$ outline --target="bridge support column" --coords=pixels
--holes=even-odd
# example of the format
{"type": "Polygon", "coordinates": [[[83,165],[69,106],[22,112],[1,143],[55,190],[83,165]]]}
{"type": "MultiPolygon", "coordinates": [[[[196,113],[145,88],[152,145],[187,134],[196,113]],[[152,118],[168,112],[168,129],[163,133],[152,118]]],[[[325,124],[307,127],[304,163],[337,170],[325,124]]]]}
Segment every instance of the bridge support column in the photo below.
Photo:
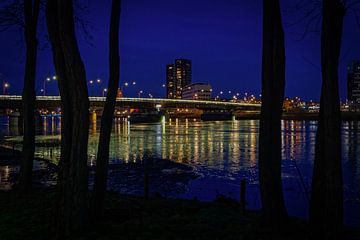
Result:
{"type": "Polygon", "coordinates": [[[22,125],[23,123],[21,115],[19,111],[15,111],[9,114],[9,128],[12,133],[16,135],[19,134],[21,129],[22,129],[22,125]]]}

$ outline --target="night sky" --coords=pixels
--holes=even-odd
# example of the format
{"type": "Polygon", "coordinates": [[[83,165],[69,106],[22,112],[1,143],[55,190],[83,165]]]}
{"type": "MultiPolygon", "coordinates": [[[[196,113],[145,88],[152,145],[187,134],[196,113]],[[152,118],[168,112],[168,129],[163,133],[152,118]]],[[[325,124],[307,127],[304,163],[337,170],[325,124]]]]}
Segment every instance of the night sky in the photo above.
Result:
{"type": "MultiPolygon", "coordinates": [[[[174,62],[174,58],[187,58],[193,61],[193,82],[209,82],[213,87],[215,96],[220,90],[259,95],[261,87],[262,12],[262,0],[184,0],[180,1],[158,0],[123,0],[120,36],[121,58],[121,82],[136,81],[138,85],[125,89],[125,96],[137,96],[137,92],[144,90],[144,96],[150,93],[156,97],[165,97],[165,89],[161,88],[165,81],[165,65],[174,62]]],[[[300,96],[307,100],[319,98],[321,82],[320,57],[320,32],[308,33],[304,39],[300,37],[305,30],[306,21],[291,27],[287,26],[300,17],[300,13],[291,14],[289,10],[295,0],[281,1],[283,10],[283,18],[285,26],[287,63],[286,95],[291,97],[300,96]]],[[[83,18],[91,22],[90,32],[93,40],[87,40],[80,32],[78,39],[87,74],[88,80],[100,78],[103,82],[102,88],[106,87],[108,75],[108,33],[111,1],[107,0],[83,1],[89,7],[83,18]]],[[[24,64],[24,48],[20,31],[15,28],[10,32],[0,33],[0,77],[11,84],[10,93],[21,94],[24,64]]],[[[353,15],[349,14],[345,20],[342,54],[339,72],[341,98],[346,99],[346,66],[352,59],[360,59],[360,29],[353,15]]],[[[39,62],[37,72],[37,88],[38,94],[46,76],[54,74],[49,44],[44,42],[38,56],[39,62]]],[[[47,94],[57,94],[56,82],[47,83],[47,94]]],[[[100,87],[89,90],[89,93],[101,94],[100,87]]]]}

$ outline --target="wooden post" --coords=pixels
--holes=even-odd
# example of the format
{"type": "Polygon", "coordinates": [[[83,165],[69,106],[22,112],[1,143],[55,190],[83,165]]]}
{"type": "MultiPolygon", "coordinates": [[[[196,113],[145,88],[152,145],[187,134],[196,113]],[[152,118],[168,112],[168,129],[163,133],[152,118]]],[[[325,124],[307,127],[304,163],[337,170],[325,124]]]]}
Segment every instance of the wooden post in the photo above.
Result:
{"type": "Polygon", "coordinates": [[[246,180],[244,179],[242,179],[240,183],[240,204],[242,209],[242,213],[245,214],[246,210],[246,180]]]}

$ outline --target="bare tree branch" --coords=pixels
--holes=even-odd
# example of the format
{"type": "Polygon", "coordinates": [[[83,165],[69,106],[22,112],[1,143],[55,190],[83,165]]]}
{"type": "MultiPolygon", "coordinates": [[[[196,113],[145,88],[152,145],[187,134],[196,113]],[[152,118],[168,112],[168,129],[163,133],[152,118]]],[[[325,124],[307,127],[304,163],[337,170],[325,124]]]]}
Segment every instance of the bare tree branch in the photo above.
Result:
{"type": "Polygon", "coordinates": [[[24,1],[18,0],[12,0],[14,1],[9,1],[3,2],[0,6],[0,30],[1,32],[6,31],[11,28],[14,27],[18,27],[25,28],[25,24],[23,12],[24,7],[23,2],[24,1]]]}

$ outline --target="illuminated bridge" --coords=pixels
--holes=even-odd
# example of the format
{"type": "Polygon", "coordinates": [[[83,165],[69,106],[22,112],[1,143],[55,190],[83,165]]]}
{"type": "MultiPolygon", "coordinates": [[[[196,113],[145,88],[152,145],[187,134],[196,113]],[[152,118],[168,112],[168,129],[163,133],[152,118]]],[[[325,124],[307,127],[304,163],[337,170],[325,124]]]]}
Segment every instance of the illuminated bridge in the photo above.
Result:
{"type": "MultiPolygon", "coordinates": [[[[260,110],[260,104],[239,102],[212,101],[198,100],[167,99],[159,98],[126,98],[117,98],[116,103],[116,108],[132,108],[147,109],[160,108],[165,110],[170,109],[197,109],[206,111],[217,110],[234,111],[245,110],[256,111],[260,110]]],[[[37,96],[36,101],[37,109],[55,109],[61,107],[61,101],[60,96],[37,96]]],[[[0,95],[0,110],[13,109],[22,109],[22,97],[17,95],[0,95]]],[[[89,97],[90,105],[90,109],[99,109],[103,107],[106,99],[106,97],[89,97]]]]}

